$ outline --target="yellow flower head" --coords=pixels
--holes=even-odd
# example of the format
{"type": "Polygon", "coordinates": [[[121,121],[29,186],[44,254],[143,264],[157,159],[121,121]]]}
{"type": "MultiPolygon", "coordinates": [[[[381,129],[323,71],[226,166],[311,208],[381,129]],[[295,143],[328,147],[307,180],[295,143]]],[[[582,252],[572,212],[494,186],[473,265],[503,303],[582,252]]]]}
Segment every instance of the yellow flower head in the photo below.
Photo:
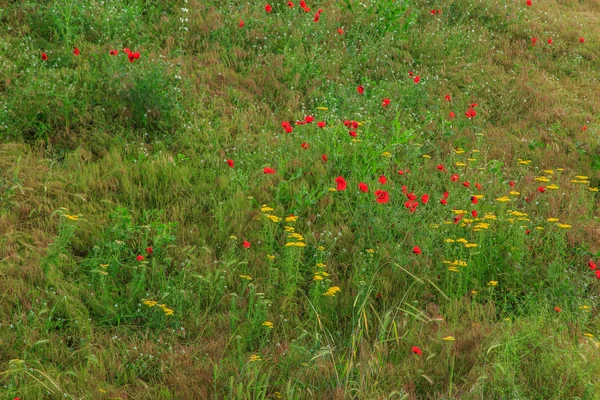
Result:
{"type": "Polygon", "coordinates": [[[337,286],[331,286],[324,294],[324,296],[328,296],[333,297],[337,294],[336,293],[340,292],[342,290],[337,286]]]}
{"type": "Polygon", "coordinates": [[[273,322],[268,321],[264,321],[262,325],[270,329],[273,329],[274,325],[273,322]]]}

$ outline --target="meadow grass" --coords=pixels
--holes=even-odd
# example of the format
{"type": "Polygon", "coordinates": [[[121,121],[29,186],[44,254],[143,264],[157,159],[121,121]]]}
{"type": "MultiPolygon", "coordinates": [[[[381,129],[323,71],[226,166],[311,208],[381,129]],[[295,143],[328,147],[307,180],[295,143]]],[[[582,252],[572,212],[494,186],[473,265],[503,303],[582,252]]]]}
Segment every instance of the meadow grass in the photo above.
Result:
{"type": "Polygon", "coordinates": [[[310,12],[281,0],[267,2],[111,0],[0,2],[0,396],[8,399],[600,399],[600,323],[598,303],[600,274],[593,270],[600,254],[598,199],[600,160],[597,117],[600,107],[599,0],[497,1],[348,0],[309,2],[310,12]]]}

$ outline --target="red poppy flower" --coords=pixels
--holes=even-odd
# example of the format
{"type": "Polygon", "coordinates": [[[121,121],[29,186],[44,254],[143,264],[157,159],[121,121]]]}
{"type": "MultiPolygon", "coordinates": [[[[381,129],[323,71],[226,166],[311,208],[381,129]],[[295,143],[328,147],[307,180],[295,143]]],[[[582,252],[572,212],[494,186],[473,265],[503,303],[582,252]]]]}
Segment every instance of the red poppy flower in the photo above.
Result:
{"type": "Polygon", "coordinates": [[[342,35],[344,34],[344,30],[342,28],[338,28],[337,30],[338,34],[342,35]]]}
{"type": "Polygon", "coordinates": [[[291,1],[289,1],[288,0],[287,5],[289,8],[293,8],[294,7],[294,3],[291,1]]]}
{"type": "Polygon", "coordinates": [[[375,193],[377,203],[382,204],[384,204],[388,202],[389,200],[389,195],[387,191],[381,190],[376,190],[375,193]]]}
{"type": "Polygon", "coordinates": [[[326,154],[322,154],[322,155],[321,157],[324,162],[327,162],[328,160],[328,156],[326,154]]]}
{"type": "Polygon", "coordinates": [[[271,13],[272,11],[272,6],[269,4],[268,3],[265,7],[265,11],[268,13],[271,13]]]}
{"type": "Polygon", "coordinates": [[[424,194],[423,196],[422,194],[421,201],[423,204],[427,204],[429,200],[429,196],[428,194],[424,194]]]}
{"type": "Polygon", "coordinates": [[[595,274],[598,280],[599,278],[600,280],[600,270],[596,270],[595,273],[595,274]]]}
{"type": "Polygon", "coordinates": [[[443,164],[439,164],[438,163],[437,168],[440,171],[444,171],[445,169],[444,165],[443,164]]]}
{"type": "Polygon", "coordinates": [[[472,196],[471,199],[471,203],[474,204],[478,204],[478,198],[474,196],[472,196]]]}
{"type": "Polygon", "coordinates": [[[530,230],[528,229],[524,232],[528,235],[530,234],[530,230]]]}
{"type": "Polygon", "coordinates": [[[471,215],[474,217],[472,218],[477,218],[478,212],[476,210],[472,210],[471,213],[471,215]]]}
{"type": "Polygon", "coordinates": [[[364,92],[364,87],[361,85],[357,87],[357,89],[358,93],[362,95],[364,92]]]}
{"type": "Polygon", "coordinates": [[[263,170],[264,174],[273,174],[275,173],[274,169],[273,169],[269,167],[265,167],[263,170]]]}
{"type": "Polygon", "coordinates": [[[349,134],[351,137],[355,137],[357,136],[357,132],[355,131],[350,131],[349,134]]]}
{"type": "Polygon", "coordinates": [[[533,47],[536,43],[537,41],[537,38],[536,37],[532,37],[531,42],[533,47]]]}
{"type": "Polygon", "coordinates": [[[546,189],[546,187],[545,186],[541,186],[537,189],[540,193],[544,193],[546,189]]]}
{"type": "Polygon", "coordinates": [[[342,176],[337,176],[339,177],[335,178],[335,181],[337,185],[337,190],[340,191],[346,190],[347,184],[345,180],[342,176]]]}
{"type": "Polygon", "coordinates": [[[513,181],[509,181],[509,186],[514,187],[515,186],[515,182],[513,181]]]}
{"type": "Polygon", "coordinates": [[[586,131],[587,130],[587,126],[584,125],[582,128],[583,131],[586,131]]]}
{"type": "Polygon", "coordinates": [[[231,159],[227,159],[229,160],[226,160],[228,166],[232,168],[234,167],[234,161],[231,159]]]}
{"type": "Polygon", "coordinates": [[[301,145],[302,148],[306,150],[310,147],[309,146],[306,142],[303,142],[301,145]]]}
{"type": "Polygon", "coordinates": [[[447,203],[447,199],[446,198],[442,198],[441,200],[440,198],[440,203],[444,205],[448,204],[447,203]]]}
{"type": "Polygon", "coordinates": [[[450,197],[449,196],[449,192],[447,191],[443,193],[443,197],[446,198],[450,197]]]}
{"type": "Polygon", "coordinates": [[[317,12],[314,17],[313,21],[316,22],[318,22],[320,18],[320,14],[321,13],[317,12]]]}
{"type": "Polygon", "coordinates": [[[554,309],[555,312],[558,313],[562,312],[562,310],[559,306],[555,306],[554,309]]]}
{"type": "Polygon", "coordinates": [[[403,185],[401,188],[402,192],[405,194],[407,193],[408,189],[406,185],[403,185]]]}
{"type": "Polygon", "coordinates": [[[73,53],[75,56],[79,56],[80,55],[80,51],[76,46],[73,51],[73,53]]]}
{"type": "Polygon", "coordinates": [[[418,355],[422,355],[422,351],[419,347],[415,346],[414,345],[411,349],[412,352],[418,355]]]}
{"type": "Polygon", "coordinates": [[[435,15],[436,14],[436,10],[434,9],[433,9],[430,11],[431,15],[435,15]]]}
{"type": "Polygon", "coordinates": [[[459,177],[459,175],[457,174],[452,174],[450,178],[452,182],[454,182],[458,181],[459,177]]]}
{"type": "Polygon", "coordinates": [[[314,117],[311,115],[307,115],[309,116],[305,116],[305,122],[308,123],[312,123],[314,121],[314,117]]]}
{"type": "Polygon", "coordinates": [[[251,247],[250,241],[249,243],[247,240],[244,240],[243,244],[242,245],[243,247],[247,249],[251,247]]]}
{"type": "Polygon", "coordinates": [[[581,37],[579,39],[580,43],[584,43],[585,42],[585,38],[581,37]]]}
{"type": "Polygon", "coordinates": [[[108,53],[112,56],[117,56],[119,52],[119,51],[114,49],[112,50],[108,53]]]}
{"type": "Polygon", "coordinates": [[[449,102],[451,101],[451,96],[450,94],[446,94],[445,96],[445,100],[449,102]]]}
{"type": "Polygon", "coordinates": [[[319,121],[317,124],[318,127],[322,129],[323,128],[326,126],[326,122],[322,121],[319,121]]]}
{"type": "Polygon", "coordinates": [[[532,4],[532,0],[527,0],[526,2],[527,6],[531,6],[532,4]]]}
{"type": "Polygon", "coordinates": [[[596,270],[597,268],[597,266],[591,259],[588,264],[588,265],[591,270],[596,270]]]}
{"type": "Polygon", "coordinates": [[[412,250],[414,254],[418,254],[417,255],[422,253],[422,250],[417,246],[415,246],[412,250]]]}
{"type": "Polygon", "coordinates": [[[410,77],[413,77],[414,75],[413,71],[409,71],[408,73],[410,77]]]}
{"type": "Polygon", "coordinates": [[[474,118],[477,114],[472,105],[465,113],[465,115],[470,119],[474,118]]]}
{"type": "Polygon", "coordinates": [[[285,125],[284,129],[286,133],[292,133],[293,131],[293,127],[290,125],[286,126],[285,125]]]}
{"type": "Polygon", "coordinates": [[[404,171],[405,170],[400,170],[397,172],[399,176],[400,174],[401,176],[408,172],[408,170],[404,171]]]}
{"type": "Polygon", "coordinates": [[[147,254],[152,254],[153,252],[153,248],[151,247],[146,247],[145,250],[147,254]]]}
{"type": "Polygon", "coordinates": [[[449,118],[452,119],[456,118],[455,117],[455,114],[452,110],[449,114],[449,118]]]}
{"type": "Polygon", "coordinates": [[[480,183],[476,183],[476,185],[475,183],[476,189],[480,190],[482,189],[482,185],[480,183]]]}
{"type": "Polygon", "coordinates": [[[368,187],[364,182],[360,182],[358,185],[359,190],[364,193],[367,193],[368,191],[368,187]]]}
{"type": "Polygon", "coordinates": [[[137,261],[140,262],[144,260],[144,256],[140,255],[139,254],[136,258],[137,261]]]}
{"type": "Polygon", "coordinates": [[[411,192],[411,193],[406,194],[408,198],[411,202],[416,200],[417,197],[416,194],[411,192]]]}
{"type": "Polygon", "coordinates": [[[245,26],[245,22],[242,20],[240,20],[238,26],[240,27],[238,28],[243,28],[245,26]]]}
{"type": "Polygon", "coordinates": [[[419,76],[415,76],[413,80],[415,84],[418,84],[420,81],[421,80],[419,76]]]}
{"type": "Polygon", "coordinates": [[[389,105],[390,103],[390,99],[388,98],[384,98],[382,101],[382,107],[385,107],[389,105]]]}
{"type": "Polygon", "coordinates": [[[42,51],[41,57],[43,61],[46,61],[48,58],[47,54],[43,52],[42,51]]]}
{"type": "Polygon", "coordinates": [[[386,184],[387,180],[387,178],[383,174],[379,176],[378,182],[381,184],[386,184]]]}
{"type": "Polygon", "coordinates": [[[458,224],[458,223],[463,217],[463,215],[459,215],[455,217],[454,216],[453,222],[454,220],[454,224],[458,224]]]}
{"type": "Polygon", "coordinates": [[[551,45],[552,43],[553,45],[553,39],[552,38],[548,38],[547,43],[551,45]]]}
{"type": "Polygon", "coordinates": [[[470,187],[470,183],[468,181],[464,181],[466,182],[463,182],[463,186],[466,187],[470,187]]]}

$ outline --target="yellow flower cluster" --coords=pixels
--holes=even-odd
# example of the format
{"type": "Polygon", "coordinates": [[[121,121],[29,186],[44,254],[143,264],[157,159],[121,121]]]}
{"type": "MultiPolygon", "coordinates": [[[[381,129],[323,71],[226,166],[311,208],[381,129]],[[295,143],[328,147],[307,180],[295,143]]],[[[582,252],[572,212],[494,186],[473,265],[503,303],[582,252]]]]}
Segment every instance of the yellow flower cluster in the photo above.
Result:
{"type": "Polygon", "coordinates": [[[324,294],[324,296],[328,296],[333,297],[339,292],[342,290],[337,286],[331,286],[324,294]]]}
{"type": "Polygon", "coordinates": [[[167,307],[166,304],[158,304],[158,302],[153,300],[143,300],[142,303],[150,308],[154,307],[156,306],[160,308],[166,316],[171,316],[175,313],[173,309],[167,307]]]}

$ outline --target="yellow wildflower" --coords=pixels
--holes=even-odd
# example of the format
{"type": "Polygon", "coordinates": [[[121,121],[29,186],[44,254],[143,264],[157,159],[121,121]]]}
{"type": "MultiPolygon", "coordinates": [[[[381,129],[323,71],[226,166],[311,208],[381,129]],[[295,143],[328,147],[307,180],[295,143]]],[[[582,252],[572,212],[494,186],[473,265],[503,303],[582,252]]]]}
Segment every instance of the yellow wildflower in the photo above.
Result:
{"type": "Polygon", "coordinates": [[[257,355],[251,355],[249,361],[252,362],[262,361],[262,360],[261,356],[257,355]]]}
{"type": "Polygon", "coordinates": [[[329,109],[326,107],[320,106],[316,108],[318,109],[316,110],[326,111],[329,109]]]}
{"type": "Polygon", "coordinates": [[[262,206],[260,210],[262,212],[269,212],[274,210],[274,209],[270,207],[265,204],[263,205],[262,206]]]}
{"type": "Polygon", "coordinates": [[[240,278],[250,281],[252,280],[252,277],[248,275],[239,275],[240,278]]]}
{"type": "Polygon", "coordinates": [[[318,246],[317,249],[319,251],[323,251],[326,249],[322,246],[318,246]]]}
{"type": "Polygon", "coordinates": [[[498,285],[498,281],[497,281],[491,280],[493,281],[490,281],[486,284],[489,286],[496,286],[498,285]]]}
{"type": "Polygon", "coordinates": [[[521,194],[520,192],[516,191],[510,191],[509,194],[512,195],[517,196],[521,194]]]}
{"type": "Polygon", "coordinates": [[[335,192],[338,190],[335,188],[329,188],[328,191],[331,192],[335,192]]]}
{"type": "Polygon", "coordinates": [[[324,294],[324,296],[328,296],[333,297],[337,294],[336,293],[340,292],[342,290],[337,286],[331,286],[324,294]]]}
{"type": "Polygon", "coordinates": [[[321,275],[315,274],[313,278],[314,281],[322,281],[324,279],[321,275]]]}
{"type": "Polygon", "coordinates": [[[557,222],[560,220],[557,218],[548,218],[547,221],[550,222],[557,222]]]}
{"type": "Polygon", "coordinates": [[[273,329],[274,325],[273,322],[268,321],[264,321],[262,325],[270,329],[273,329]]]}
{"type": "Polygon", "coordinates": [[[392,156],[392,154],[391,153],[386,151],[387,152],[383,152],[382,155],[384,157],[391,158],[392,156]]]}
{"type": "Polygon", "coordinates": [[[595,337],[594,336],[593,334],[589,333],[584,333],[584,336],[591,338],[595,337]]]}
{"type": "Polygon", "coordinates": [[[560,228],[565,229],[570,229],[572,226],[568,224],[559,223],[556,225],[560,228]]]}
{"type": "Polygon", "coordinates": [[[478,246],[478,244],[472,243],[467,243],[466,245],[465,243],[465,248],[473,248],[478,246]]]}
{"type": "Polygon", "coordinates": [[[429,155],[424,154],[426,155],[422,155],[423,158],[429,159],[432,157],[429,155]]]}
{"type": "Polygon", "coordinates": [[[278,223],[283,219],[274,215],[269,214],[265,216],[267,216],[267,218],[276,223],[278,223]]]}
{"type": "Polygon", "coordinates": [[[497,198],[496,201],[502,202],[506,202],[511,201],[509,200],[511,199],[506,196],[502,196],[504,197],[497,198]]]}
{"type": "Polygon", "coordinates": [[[157,301],[149,300],[143,300],[142,303],[147,306],[150,307],[154,307],[157,303],[157,301]]]}
{"type": "Polygon", "coordinates": [[[73,221],[78,221],[79,217],[76,215],[65,215],[66,218],[73,221]]]}
{"type": "Polygon", "coordinates": [[[270,261],[274,261],[275,260],[275,256],[273,255],[268,255],[266,256],[270,261]]]}
{"type": "Polygon", "coordinates": [[[457,167],[463,167],[467,165],[467,164],[460,162],[456,162],[455,165],[457,167]]]}
{"type": "Polygon", "coordinates": [[[298,216],[292,215],[291,215],[285,218],[286,223],[287,222],[296,222],[298,218],[298,216]]]}
{"type": "Polygon", "coordinates": [[[592,192],[598,192],[599,190],[599,188],[595,187],[589,187],[588,190],[592,192]]]}
{"type": "Polygon", "coordinates": [[[455,241],[454,239],[448,238],[444,240],[446,243],[454,243],[455,241]]]}
{"type": "Polygon", "coordinates": [[[442,340],[447,341],[455,341],[455,337],[453,336],[447,336],[443,338],[442,339],[442,340]]]}

